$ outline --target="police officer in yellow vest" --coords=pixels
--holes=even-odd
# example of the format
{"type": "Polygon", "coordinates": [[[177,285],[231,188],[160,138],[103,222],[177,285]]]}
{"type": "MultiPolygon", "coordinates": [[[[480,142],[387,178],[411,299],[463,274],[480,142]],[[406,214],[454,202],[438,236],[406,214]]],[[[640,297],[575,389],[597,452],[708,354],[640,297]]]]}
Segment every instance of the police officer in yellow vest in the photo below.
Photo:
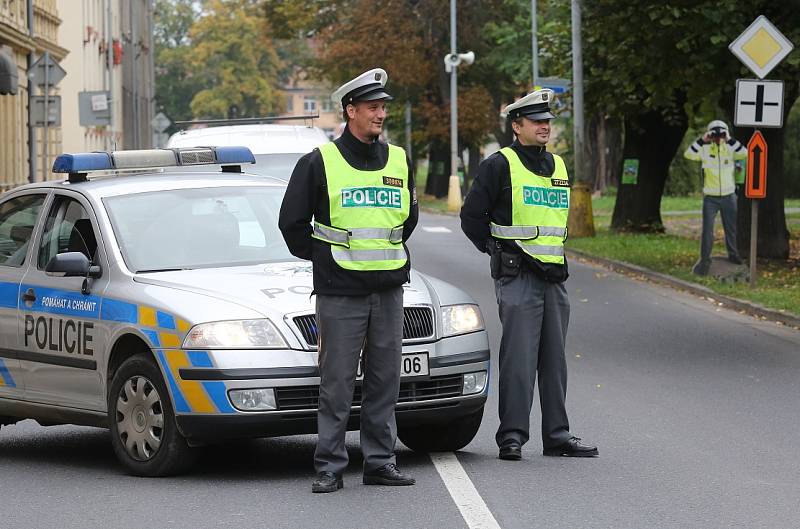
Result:
{"type": "Polygon", "coordinates": [[[496,434],[500,459],[521,460],[521,447],[528,441],[534,385],[538,372],[539,392],[542,415],[543,455],[589,457],[598,455],[597,447],[587,445],[570,433],[565,404],[567,381],[565,343],[570,307],[564,283],[568,276],[567,264],[564,254],[570,198],[570,184],[564,160],[546,150],[550,130],[552,90],[545,89],[532,92],[503,109],[517,138],[510,147],[503,148],[483,161],[461,211],[462,230],[478,249],[491,255],[491,268],[503,331],[499,355],[499,404],[500,426],[496,434]]]}
{"type": "Polygon", "coordinates": [[[739,142],[729,135],[728,127],[722,120],[714,120],[709,123],[705,134],[689,145],[684,154],[686,159],[702,162],[703,178],[703,193],[701,251],[700,260],[693,266],[693,273],[700,275],[708,274],[711,262],[714,224],[717,210],[721,215],[729,261],[735,264],[743,264],[737,249],[736,230],[737,202],[735,192],[735,161],[747,159],[747,149],[739,142]]]}
{"type": "Polygon", "coordinates": [[[409,255],[405,243],[416,225],[418,214],[412,168],[402,148],[379,141],[386,115],[385,102],[392,99],[386,91],[387,73],[378,67],[360,75],[337,89],[331,98],[342,106],[346,126],[341,137],[300,158],[293,172],[280,211],[279,226],[292,255],[312,261],[319,345],[320,391],[317,422],[319,434],[314,459],[317,475],[312,485],[312,492],[333,492],[343,487],[342,475],[348,464],[345,437],[362,348],[364,373],[360,419],[360,440],[364,458],[363,483],[369,485],[414,485],[414,480],[397,469],[394,451],[396,439],[395,407],[399,392],[403,318],[403,284],[409,280],[409,255]]]}

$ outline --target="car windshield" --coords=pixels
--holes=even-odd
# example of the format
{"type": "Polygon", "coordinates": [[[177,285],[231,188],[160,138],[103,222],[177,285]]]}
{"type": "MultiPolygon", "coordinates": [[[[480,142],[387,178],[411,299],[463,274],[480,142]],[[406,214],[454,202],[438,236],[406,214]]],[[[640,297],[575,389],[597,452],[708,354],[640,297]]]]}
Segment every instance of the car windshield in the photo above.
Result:
{"type": "Polygon", "coordinates": [[[277,226],[278,214],[284,191],[282,187],[245,187],[239,186],[169,190],[112,197],[103,199],[127,268],[139,273],[200,268],[233,266],[278,261],[294,260],[287,248],[277,226]]]}

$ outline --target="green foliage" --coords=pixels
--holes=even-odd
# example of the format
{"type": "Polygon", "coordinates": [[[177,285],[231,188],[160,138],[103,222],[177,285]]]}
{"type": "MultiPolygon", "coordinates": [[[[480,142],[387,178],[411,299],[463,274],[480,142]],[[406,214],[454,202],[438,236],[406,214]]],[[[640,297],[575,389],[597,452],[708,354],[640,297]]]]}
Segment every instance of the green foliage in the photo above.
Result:
{"type": "Polygon", "coordinates": [[[283,99],[278,92],[282,75],[286,78],[286,71],[278,55],[264,21],[260,0],[157,0],[155,5],[154,32],[156,59],[156,96],[159,107],[173,120],[187,120],[193,118],[220,118],[228,116],[231,108],[235,106],[239,117],[266,115],[282,110],[283,99]]]}
{"type": "Polygon", "coordinates": [[[669,174],[665,186],[664,195],[671,196],[686,196],[701,191],[701,168],[698,162],[691,161],[684,158],[683,154],[686,149],[701,133],[694,129],[689,128],[669,168],[669,174]]]}
{"type": "Polygon", "coordinates": [[[238,117],[251,117],[271,114],[282,109],[283,99],[277,91],[280,63],[255,0],[208,0],[204,15],[193,24],[190,34],[193,44],[190,62],[195,71],[203,72],[204,79],[203,88],[192,98],[191,107],[194,116],[204,118],[226,118],[232,107],[238,108],[238,117]]]}
{"type": "Polygon", "coordinates": [[[189,30],[197,15],[199,6],[194,0],[156,0],[154,22],[155,75],[156,95],[158,108],[173,120],[187,120],[191,118],[190,102],[198,89],[196,77],[188,64],[191,53],[189,30]]]}

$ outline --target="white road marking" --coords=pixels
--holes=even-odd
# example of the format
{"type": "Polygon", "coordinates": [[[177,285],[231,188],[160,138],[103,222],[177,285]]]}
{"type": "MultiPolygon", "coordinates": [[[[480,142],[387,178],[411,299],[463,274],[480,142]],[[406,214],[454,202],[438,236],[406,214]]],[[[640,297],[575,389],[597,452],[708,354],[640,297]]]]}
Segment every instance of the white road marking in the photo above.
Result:
{"type": "Polygon", "coordinates": [[[470,529],[500,529],[499,525],[480,495],[454,453],[430,453],[430,458],[464,519],[470,529]]]}
{"type": "Polygon", "coordinates": [[[442,226],[423,226],[422,229],[427,232],[434,233],[452,233],[452,230],[446,227],[442,226]]]}

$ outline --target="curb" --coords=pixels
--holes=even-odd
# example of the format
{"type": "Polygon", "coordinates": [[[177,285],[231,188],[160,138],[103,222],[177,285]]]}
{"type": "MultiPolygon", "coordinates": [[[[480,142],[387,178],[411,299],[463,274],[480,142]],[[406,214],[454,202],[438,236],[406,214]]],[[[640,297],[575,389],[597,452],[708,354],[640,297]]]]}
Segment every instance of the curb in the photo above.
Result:
{"type": "Polygon", "coordinates": [[[704,286],[696,284],[629,263],[595,256],[578,250],[568,249],[567,254],[571,256],[603,266],[617,272],[640,275],[656,283],[664,285],[715,301],[722,302],[725,306],[759,318],[778,322],[784,325],[800,329],[800,316],[789,313],[767,308],[761,305],[747,301],[719,294],[704,286]]]}

